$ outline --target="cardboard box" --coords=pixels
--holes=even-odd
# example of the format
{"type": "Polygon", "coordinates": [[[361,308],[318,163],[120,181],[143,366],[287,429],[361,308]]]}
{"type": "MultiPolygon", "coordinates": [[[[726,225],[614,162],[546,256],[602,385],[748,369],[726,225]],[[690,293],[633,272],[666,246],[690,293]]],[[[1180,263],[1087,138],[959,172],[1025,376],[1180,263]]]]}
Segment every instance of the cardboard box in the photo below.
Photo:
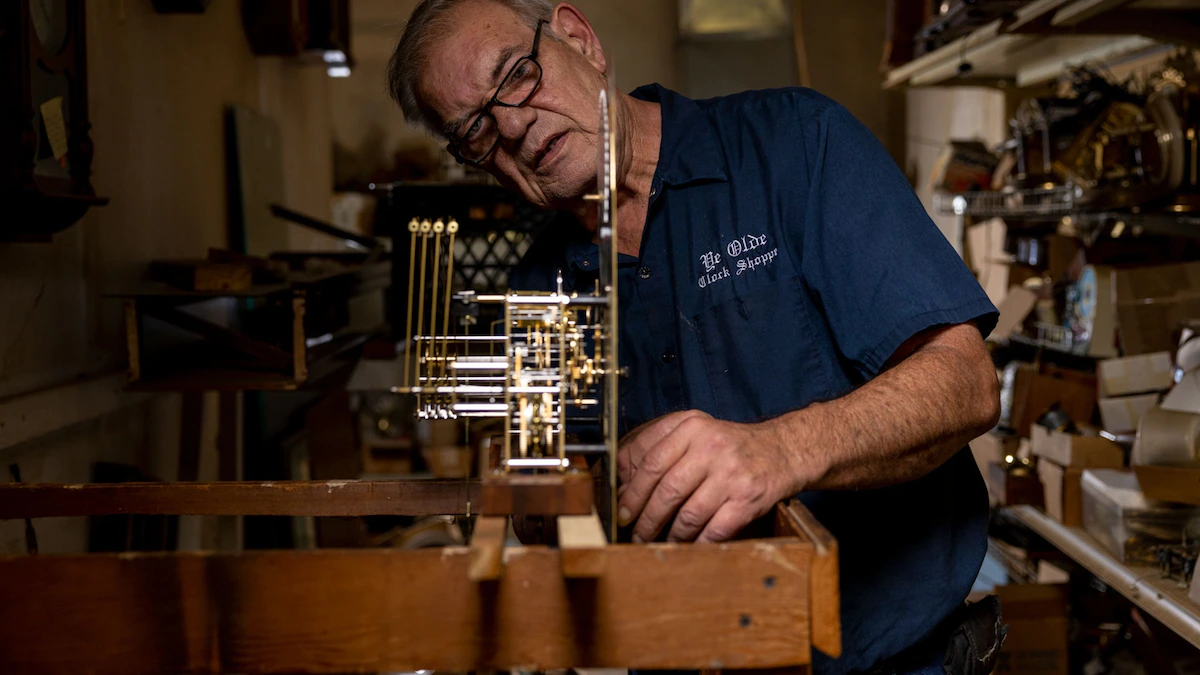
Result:
{"type": "Polygon", "coordinates": [[[1171,350],[1175,347],[1174,334],[1181,321],[1200,317],[1200,263],[1186,263],[1119,270],[1114,273],[1114,289],[1119,339],[1124,355],[1131,356],[1171,350]]]}
{"type": "Polygon", "coordinates": [[[1033,455],[1047,459],[1063,467],[1100,467],[1119,468],[1124,465],[1124,452],[1119,445],[1099,436],[1085,436],[1057,431],[1049,431],[1035,423],[1031,429],[1031,446],[1033,455]]]}
{"type": "Polygon", "coordinates": [[[1006,267],[1012,256],[1004,250],[1007,228],[1006,224],[1001,218],[994,218],[967,227],[965,235],[967,259],[971,269],[978,275],[982,276],[982,272],[985,266],[990,263],[1002,263],[1006,267]]]}
{"type": "Polygon", "coordinates": [[[1110,398],[1102,398],[1098,401],[1103,430],[1116,433],[1135,431],[1143,414],[1157,405],[1160,397],[1158,393],[1110,398]]]}
{"type": "Polygon", "coordinates": [[[1003,436],[992,432],[988,432],[969,442],[969,446],[981,475],[986,479],[988,475],[988,465],[994,462],[1003,464],[1006,456],[1011,455],[1016,456],[1020,439],[1015,436],[1003,436]]]}
{"type": "Polygon", "coordinates": [[[1173,366],[1171,352],[1163,352],[1109,359],[1098,362],[1097,367],[1098,394],[1103,397],[1113,397],[1150,392],[1158,392],[1171,388],[1173,381],[1173,366]]]}
{"type": "Polygon", "coordinates": [[[1008,628],[1007,638],[1000,650],[994,673],[1008,673],[1026,675],[1066,675],[1068,671],[1068,616],[1066,587],[1059,585],[1032,584],[997,586],[995,591],[1000,600],[1004,620],[1008,628]]]}
{"type": "Polygon", "coordinates": [[[1149,500],[1172,502],[1185,504],[1200,505],[1200,461],[1166,466],[1152,465],[1142,465],[1133,467],[1144,496],[1149,500]]]}
{"type": "Polygon", "coordinates": [[[1163,400],[1161,406],[1165,410],[1170,410],[1180,412],[1188,412],[1200,414],[1200,370],[1194,370],[1184,375],[1180,382],[1173,387],[1163,400]]]}
{"type": "Polygon", "coordinates": [[[1008,506],[1026,504],[1042,507],[1044,502],[1044,494],[1042,486],[1036,472],[1031,469],[1017,472],[1007,471],[1004,463],[991,463],[986,476],[986,482],[992,502],[1001,506],[1008,506]]]}
{"type": "Polygon", "coordinates": [[[1036,420],[1052,406],[1057,403],[1072,420],[1078,423],[1088,423],[1092,418],[1096,403],[1095,377],[1091,374],[1045,366],[1040,371],[1031,364],[1021,364],[1015,375],[1012,396],[1012,408],[1009,425],[1021,435],[1028,435],[1036,420]]]}
{"type": "Polygon", "coordinates": [[[1030,290],[1017,286],[1012,286],[1000,302],[994,303],[998,306],[999,316],[996,326],[987,339],[991,341],[999,341],[1008,339],[1013,333],[1019,331],[1028,315],[1032,312],[1037,301],[1037,295],[1030,290]]]}
{"type": "Polygon", "coordinates": [[[1081,527],[1083,523],[1082,514],[1082,489],[1081,482],[1083,467],[1065,467],[1043,458],[1038,460],[1038,475],[1043,487],[1045,513],[1053,519],[1070,527],[1081,527]]]}
{"type": "Polygon", "coordinates": [[[1065,584],[1070,582],[1070,573],[1052,562],[1048,560],[1039,560],[1037,564],[1037,576],[1036,580],[1038,584],[1065,584]]]}

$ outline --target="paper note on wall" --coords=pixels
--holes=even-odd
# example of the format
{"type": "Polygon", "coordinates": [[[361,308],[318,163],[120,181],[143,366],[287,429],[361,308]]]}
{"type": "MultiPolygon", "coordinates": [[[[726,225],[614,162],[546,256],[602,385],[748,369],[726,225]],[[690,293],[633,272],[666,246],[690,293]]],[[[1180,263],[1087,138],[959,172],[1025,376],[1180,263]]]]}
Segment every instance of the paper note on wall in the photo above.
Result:
{"type": "Polygon", "coordinates": [[[62,108],[63,98],[59,96],[48,100],[41,104],[40,108],[49,143],[55,160],[61,164],[65,164],[64,160],[68,151],[67,133],[62,108]]]}

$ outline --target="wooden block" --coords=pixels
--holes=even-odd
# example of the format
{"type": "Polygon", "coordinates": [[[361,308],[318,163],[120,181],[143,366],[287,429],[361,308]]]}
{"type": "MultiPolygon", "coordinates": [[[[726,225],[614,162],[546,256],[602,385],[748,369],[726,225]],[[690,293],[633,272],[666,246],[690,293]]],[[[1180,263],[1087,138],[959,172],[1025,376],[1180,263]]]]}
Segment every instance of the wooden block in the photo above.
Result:
{"type": "Polygon", "coordinates": [[[810,593],[813,647],[834,658],[841,656],[840,609],[838,546],[836,539],[825,529],[798,499],[776,505],[776,534],[790,535],[812,543],[815,551],[810,577],[811,586],[810,593]]]}
{"type": "Polygon", "coordinates": [[[508,522],[507,517],[481,517],[477,519],[469,548],[470,563],[468,569],[468,578],[474,582],[495,580],[500,578],[503,567],[503,552],[508,522]]]}
{"type": "Polygon", "coordinates": [[[457,671],[516,668],[538,670],[578,665],[656,669],[709,667],[764,668],[810,663],[809,571],[813,545],[786,538],[703,545],[611,545],[603,578],[585,584],[563,580],[560,551],[537,546],[511,549],[502,578],[486,585],[464,583],[470,564],[469,549],[264,551],[235,554],[116,554],[0,557],[0,673],[88,673],[92,675],[160,675],[164,673],[329,673],[413,671],[419,668],[457,671]]]}
{"type": "Polygon", "coordinates": [[[542,515],[586,515],[591,513],[594,505],[592,476],[583,472],[530,475],[518,474],[495,475],[481,479],[480,512],[489,515],[537,514],[542,515]]]}
{"type": "Polygon", "coordinates": [[[558,543],[562,552],[563,566],[563,575],[568,578],[595,578],[601,576],[604,570],[605,552],[609,542],[597,512],[593,509],[592,514],[585,516],[557,516],[558,543]]]}
{"type": "Polygon", "coordinates": [[[253,270],[250,264],[238,262],[216,262],[205,260],[165,260],[151,262],[150,274],[153,279],[184,290],[205,292],[238,291],[249,290],[253,284],[253,270]]]}

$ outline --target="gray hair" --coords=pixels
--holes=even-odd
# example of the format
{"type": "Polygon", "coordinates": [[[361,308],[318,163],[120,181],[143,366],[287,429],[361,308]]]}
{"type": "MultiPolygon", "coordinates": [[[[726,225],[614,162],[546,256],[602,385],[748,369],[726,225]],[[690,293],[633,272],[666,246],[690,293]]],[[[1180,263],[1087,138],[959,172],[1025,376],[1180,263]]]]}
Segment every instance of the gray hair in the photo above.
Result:
{"type": "MultiPolygon", "coordinates": [[[[436,128],[432,113],[416,93],[419,75],[427,60],[427,51],[432,42],[446,34],[446,17],[451,10],[466,0],[423,0],[413,12],[387,66],[387,85],[390,96],[398,103],[407,122],[441,137],[442,129],[436,128]]],[[[534,29],[541,20],[550,20],[554,5],[548,0],[487,0],[507,7],[516,13],[523,22],[534,29]]],[[[551,35],[548,27],[543,29],[543,36],[551,35]]]]}

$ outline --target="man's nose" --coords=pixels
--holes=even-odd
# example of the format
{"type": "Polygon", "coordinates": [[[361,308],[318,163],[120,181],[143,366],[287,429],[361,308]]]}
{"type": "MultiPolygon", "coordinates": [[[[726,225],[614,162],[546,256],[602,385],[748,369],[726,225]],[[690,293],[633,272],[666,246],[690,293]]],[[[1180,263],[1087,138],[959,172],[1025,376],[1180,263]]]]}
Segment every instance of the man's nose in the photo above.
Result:
{"type": "Polygon", "coordinates": [[[503,141],[518,141],[525,135],[529,128],[536,119],[536,112],[528,106],[512,107],[495,106],[492,110],[493,116],[496,120],[499,133],[503,141]]]}

